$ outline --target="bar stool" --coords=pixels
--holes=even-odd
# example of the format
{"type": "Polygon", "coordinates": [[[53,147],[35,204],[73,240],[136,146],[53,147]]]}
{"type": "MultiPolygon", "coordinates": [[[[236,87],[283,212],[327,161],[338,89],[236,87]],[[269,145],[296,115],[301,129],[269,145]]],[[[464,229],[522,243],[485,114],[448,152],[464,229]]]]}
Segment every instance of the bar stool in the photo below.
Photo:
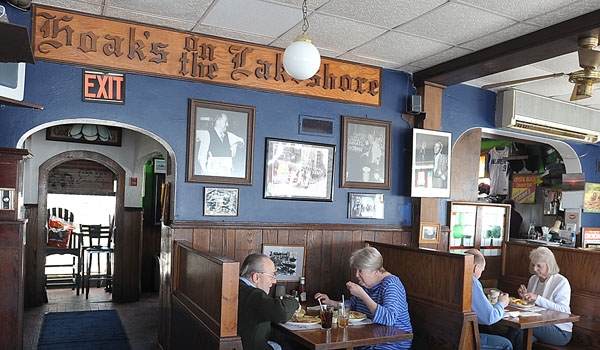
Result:
{"type": "Polygon", "coordinates": [[[114,250],[112,246],[112,240],[113,230],[111,226],[93,225],[86,225],[80,224],[80,232],[88,237],[90,246],[82,248],[82,251],[84,255],[85,267],[85,274],[84,278],[86,291],[86,299],[88,299],[91,280],[97,281],[99,286],[102,281],[104,281],[106,285],[105,290],[112,292],[112,257],[114,250]],[[102,255],[106,255],[106,273],[100,273],[100,258],[102,255]],[[97,259],[98,274],[92,275],[91,270],[94,255],[97,259]],[[102,245],[104,239],[108,244],[102,245]]]}

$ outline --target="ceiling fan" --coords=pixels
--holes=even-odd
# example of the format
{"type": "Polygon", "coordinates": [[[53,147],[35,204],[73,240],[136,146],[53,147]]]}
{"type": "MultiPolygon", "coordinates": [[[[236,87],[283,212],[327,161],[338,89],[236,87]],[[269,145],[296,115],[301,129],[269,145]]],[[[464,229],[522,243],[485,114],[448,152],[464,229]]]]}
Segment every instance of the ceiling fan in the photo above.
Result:
{"type": "Polygon", "coordinates": [[[585,37],[578,40],[579,47],[578,49],[579,65],[582,69],[571,73],[556,73],[497,83],[482,86],[483,89],[491,89],[506,86],[529,82],[543,79],[552,78],[568,75],[571,83],[575,84],[570,100],[573,101],[592,97],[594,84],[600,82],[600,73],[597,69],[600,64],[600,52],[593,49],[598,46],[598,37],[585,37]]]}

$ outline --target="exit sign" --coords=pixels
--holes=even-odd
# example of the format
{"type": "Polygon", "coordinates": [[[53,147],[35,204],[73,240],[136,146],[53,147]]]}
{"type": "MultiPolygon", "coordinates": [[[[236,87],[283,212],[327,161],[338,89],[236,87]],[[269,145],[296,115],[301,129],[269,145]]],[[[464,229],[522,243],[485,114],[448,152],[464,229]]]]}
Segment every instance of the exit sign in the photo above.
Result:
{"type": "Polygon", "coordinates": [[[100,102],[124,104],[125,102],[125,74],[83,70],[83,101],[92,102],[100,102]]]}

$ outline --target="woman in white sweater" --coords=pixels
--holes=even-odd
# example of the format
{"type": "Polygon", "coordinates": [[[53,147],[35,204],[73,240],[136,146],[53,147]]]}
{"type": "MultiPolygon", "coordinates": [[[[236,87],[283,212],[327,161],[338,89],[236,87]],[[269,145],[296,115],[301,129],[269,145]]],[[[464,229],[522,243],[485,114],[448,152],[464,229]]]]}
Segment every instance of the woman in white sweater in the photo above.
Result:
{"type": "MultiPolygon", "coordinates": [[[[527,287],[521,285],[518,289],[519,296],[524,300],[545,308],[570,313],[571,288],[567,278],[559,274],[559,268],[554,255],[551,250],[546,247],[538,247],[530,252],[530,265],[529,270],[533,274],[530,278],[527,287]]],[[[564,346],[571,340],[573,326],[571,322],[558,324],[538,327],[533,330],[533,342],[539,341],[548,344],[564,346]]],[[[512,328],[509,337],[513,343],[515,349],[519,349],[522,343],[523,331],[512,328]]]]}

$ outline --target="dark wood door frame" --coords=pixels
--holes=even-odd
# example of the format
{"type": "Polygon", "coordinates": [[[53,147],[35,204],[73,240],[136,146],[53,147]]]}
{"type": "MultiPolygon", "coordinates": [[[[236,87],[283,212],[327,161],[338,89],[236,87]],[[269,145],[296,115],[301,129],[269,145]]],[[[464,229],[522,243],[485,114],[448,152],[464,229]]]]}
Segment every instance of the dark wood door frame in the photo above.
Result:
{"type": "MultiPolygon", "coordinates": [[[[117,177],[117,184],[115,212],[115,222],[118,233],[119,228],[124,227],[124,202],[125,180],[125,170],[116,162],[105,155],[96,152],[88,151],[68,151],[56,155],[41,164],[39,168],[38,187],[38,202],[37,225],[36,232],[38,232],[36,244],[37,247],[45,247],[46,243],[45,238],[43,234],[45,221],[40,218],[46,218],[47,207],[48,179],[50,171],[62,163],[73,160],[86,160],[95,162],[101,164],[114,173],[117,177]]],[[[36,295],[41,299],[45,290],[44,282],[45,274],[44,270],[45,262],[45,253],[39,248],[36,257],[36,266],[40,267],[35,271],[36,286],[40,286],[40,290],[36,291],[36,295]]],[[[116,233],[115,238],[115,243],[114,263],[117,267],[123,260],[120,247],[122,247],[124,235],[116,233]]],[[[122,276],[120,276],[117,269],[115,269],[113,285],[113,300],[120,294],[119,288],[122,284],[122,276]]]]}

